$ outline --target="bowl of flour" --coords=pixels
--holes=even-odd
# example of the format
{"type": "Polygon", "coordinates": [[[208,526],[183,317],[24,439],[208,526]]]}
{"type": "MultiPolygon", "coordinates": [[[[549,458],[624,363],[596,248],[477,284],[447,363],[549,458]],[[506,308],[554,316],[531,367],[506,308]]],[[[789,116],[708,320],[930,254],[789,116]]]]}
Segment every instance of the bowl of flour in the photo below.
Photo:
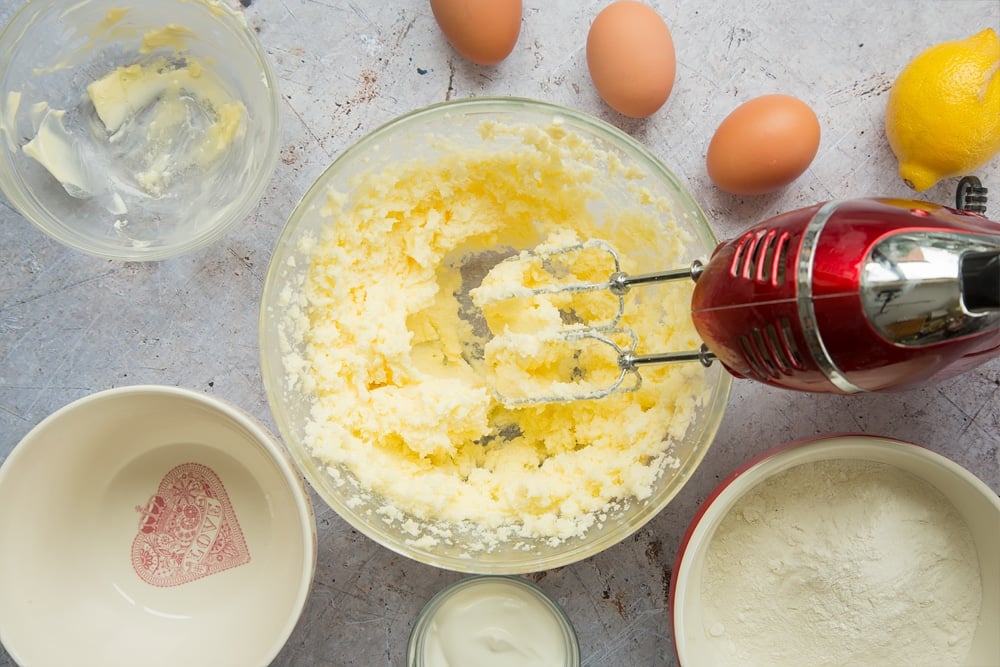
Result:
{"type": "Polygon", "coordinates": [[[974,667],[1000,664],[1000,530],[1000,499],[987,485],[957,464],[933,452],[908,443],[869,436],[845,435],[783,445],[753,460],[724,480],[703,504],[688,528],[675,565],[670,600],[676,652],[681,666],[715,667],[875,665],[882,666],[974,667]]]}

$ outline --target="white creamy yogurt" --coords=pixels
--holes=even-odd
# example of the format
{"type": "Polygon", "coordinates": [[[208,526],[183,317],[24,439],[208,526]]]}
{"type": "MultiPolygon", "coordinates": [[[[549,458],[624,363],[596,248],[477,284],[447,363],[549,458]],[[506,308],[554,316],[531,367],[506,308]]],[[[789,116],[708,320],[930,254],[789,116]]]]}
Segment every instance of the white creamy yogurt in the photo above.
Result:
{"type": "Polygon", "coordinates": [[[573,628],[559,607],[533,584],[515,577],[470,577],[441,592],[431,600],[421,613],[411,638],[409,665],[416,667],[566,667],[579,664],[579,653],[573,628]]]}

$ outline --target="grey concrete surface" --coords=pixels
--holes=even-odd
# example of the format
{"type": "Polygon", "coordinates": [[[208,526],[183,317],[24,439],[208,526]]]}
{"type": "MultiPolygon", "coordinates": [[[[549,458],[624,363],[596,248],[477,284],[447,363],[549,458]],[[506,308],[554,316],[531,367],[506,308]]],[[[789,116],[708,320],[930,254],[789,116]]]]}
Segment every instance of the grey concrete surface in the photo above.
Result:
{"type": "MultiPolygon", "coordinates": [[[[465,62],[446,44],[425,1],[222,0],[244,10],[281,78],[283,148],[276,172],[260,203],[239,227],[208,249],[165,262],[147,264],[100,260],[63,248],[42,235],[0,198],[0,460],[37,422],[68,402],[105,388],[144,383],[179,385],[216,395],[240,405],[274,429],[259,375],[256,330],[258,301],[273,244],[300,196],[335,155],[376,126],[418,106],[467,96],[516,95],[560,103],[594,114],[634,135],[678,173],[704,208],[720,238],[728,238],[759,219],[825,199],[874,195],[913,196],[899,179],[881,126],[887,93],[895,75],[916,52],[938,41],[962,38],[988,26],[1000,29],[1000,3],[995,0],[762,0],[653,2],[673,31],[679,64],[676,85],[667,105],[648,120],[625,119],[601,103],[589,79],[584,50],[589,22],[606,3],[595,0],[526,0],[521,35],[510,58],[489,69],[465,62]],[[778,194],[736,198],[714,189],[704,169],[705,150],[716,125],[740,102],[772,91],[796,95],[813,105],[824,131],[819,152],[807,173],[778,194]]],[[[782,441],[831,432],[860,432],[911,440],[952,458],[1000,491],[1000,359],[942,385],[893,394],[846,397],[793,394],[738,380],[720,432],[705,461],[674,502],[637,534],[594,558],[531,577],[560,601],[577,627],[586,667],[675,666],[667,606],[668,581],[679,540],[697,507],[717,482],[747,458],[782,441]]],[[[320,557],[311,598],[276,667],[404,665],[406,640],[416,613],[432,594],[461,575],[410,562],[358,534],[315,497],[320,557]]],[[[1000,159],[977,173],[995,193],[991,217],[1000,218],[1000,159]]],[[[955,182],[950,180],[919,196],[943,203],[953,203],[955,182]]],[[[0,0],[0,21],[6,21],[22,2],[0,0]]],[[[0,649],[0,665],[13,664],[0,649]]]]}

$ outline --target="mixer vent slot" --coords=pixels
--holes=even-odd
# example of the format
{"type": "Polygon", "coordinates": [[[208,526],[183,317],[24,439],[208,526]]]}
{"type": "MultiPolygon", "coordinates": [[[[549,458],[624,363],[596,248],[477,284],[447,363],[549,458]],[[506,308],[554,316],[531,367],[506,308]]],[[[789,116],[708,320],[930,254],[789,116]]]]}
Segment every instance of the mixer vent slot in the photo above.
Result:
{"type": "Polygon", "coordinates": [[[729,272],[734,277],[777,286],[783,284],[785,280],[787,257],[791,233],[777,229],[750,231],[738,241],[729,272]]]}
{"type": "Polygon", "coordinates": [[[753,372],[762,379],[777,378],[779,374],[792,375],[795,369],[804,369],[805,365],[795,343],[790,322],[784,316],[777,325],[769,323],[762,328],[754,327],[750,332],[739,337],[739,342],[746,362],[753,372]]]}
{"type": "Polygon", "coordinates": [[[807,367],[796,345],[794,335],[790,321],[787,317],[780,317],[780,328],[776,331],[780,332],[779,340],[781,348],[786,353],[792,367],[796,369],[803,370],[807,367]]]}

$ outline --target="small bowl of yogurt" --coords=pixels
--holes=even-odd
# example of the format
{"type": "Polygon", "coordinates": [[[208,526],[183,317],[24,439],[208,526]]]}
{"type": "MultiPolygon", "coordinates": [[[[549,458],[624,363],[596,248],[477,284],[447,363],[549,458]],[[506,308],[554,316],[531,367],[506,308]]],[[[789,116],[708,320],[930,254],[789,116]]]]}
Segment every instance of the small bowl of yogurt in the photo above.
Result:
{"type": "Polygon", "coordinates": [[[240,12],[214,0],[162,0],[129,4],[100,0],[28,0],[0,33],[0,189],[26,219],[52,238],[68,246],[99,257],[137,261],[162,259],[200,248],[220,238],[247,215],[266,187],[276,164],[279,140],[276,77],[255,35],[240,12]]]}
{"type": "Polygon", "coordinates": [[[954,462],[925,448],[887,438],[845,435],[783,445],[752,460],[724,480],[705,501],[690,525],[679,550],[669,597],[678,664],[697,667],[832,665],[893,665],[963,667],[1000,664],[1000,530],[1000,499],[985,483],[954,462]]]}
{"type": "Polygon", "coordinates": [[[524,578],[512,576],[472,576],[460,579],[434,595],[419,613],[410,636],[407,661],[408,667],[457,667],[467,665],[482,667],[580,667],[580,652],[576,634],[570,619],[558,602],[539,586],[524,578]]]}

